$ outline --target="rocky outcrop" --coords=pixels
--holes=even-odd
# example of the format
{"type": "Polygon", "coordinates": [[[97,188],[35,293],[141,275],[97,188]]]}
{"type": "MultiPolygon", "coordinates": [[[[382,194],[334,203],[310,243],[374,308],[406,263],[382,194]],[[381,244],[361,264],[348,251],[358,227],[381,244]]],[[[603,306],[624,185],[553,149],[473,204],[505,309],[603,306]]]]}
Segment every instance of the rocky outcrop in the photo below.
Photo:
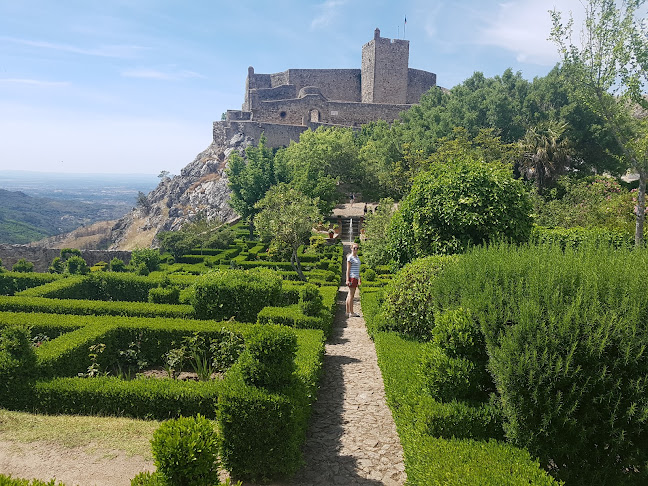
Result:
{"type": "Polygon", "coordinates": [[[156,236],[159,231],[176,230],[200,213],[204,214],[208,220],[217,219],[224,221],[233,221],[237,216],[228,204],[230,192],[225,171],[230,154],[235,151],[243,154],[246,147],[255,143],[254,139],[241,133],[237,133],[223,143],[213,143],[196,157],[194,161],[181,170],[181,174],[161,181],[157,188],[150,192],[146,199],[113,226],[111,250],[131,250],[138,247],[156,246],[156,236]]]}

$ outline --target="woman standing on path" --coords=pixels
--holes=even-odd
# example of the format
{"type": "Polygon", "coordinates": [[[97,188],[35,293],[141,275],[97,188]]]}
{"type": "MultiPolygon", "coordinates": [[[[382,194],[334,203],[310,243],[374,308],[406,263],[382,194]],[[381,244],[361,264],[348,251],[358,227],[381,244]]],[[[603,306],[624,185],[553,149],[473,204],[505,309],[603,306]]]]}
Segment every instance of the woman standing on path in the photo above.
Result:
{"type": "Polygon", "coordinates": [[[361,316],[353,311],[355,291],[360,284],[360,260],[358,256],[358,243],[352,243],[352,252],[347,256],[346,275],[346,284],[349,288],[346,303],[346,309],[347,317],[359,317],[361,316]]]}

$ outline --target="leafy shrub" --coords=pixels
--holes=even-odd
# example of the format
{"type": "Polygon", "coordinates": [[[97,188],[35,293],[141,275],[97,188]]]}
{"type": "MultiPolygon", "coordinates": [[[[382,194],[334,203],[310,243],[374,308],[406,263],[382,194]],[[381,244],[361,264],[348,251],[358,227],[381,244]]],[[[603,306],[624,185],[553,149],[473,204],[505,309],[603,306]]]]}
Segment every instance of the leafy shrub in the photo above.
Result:
{"type": "Polygon", "coordinates": [[[427,343],[421,358],[420,371],[424,377],[427,389],[433,397],[445,402],[455,399],[464,399],[471,398],[476,392],[475,386],[471,379],[474,369],[474,365],[471,361],[464,358],[454,358],[449,356],[435,343],[427,343]]]}
{"type": "Polygon", "coordinates": [[[317,316],[323,308],[322,297],[317,286],[316,285],[307,283],[300,289],[299,306],[304,314],[310,316],[317,316]]]}
{"type": "Polygon", "coordinates": [[[392,260],[400,267],[416,258],[434,254],[449,254],[461,252],[471,246],[501,239],[509,239],[516,242],[527,242],[532,226],[530,199],[522,182],[513,178],[511,169],[500,162],[490,163],[467,159],[434,164],[430,170],[422,173],[415,178],[410,192],[401,202],[397,211],[392,219],[387,232],[388,246],[387,251],[392,260]]]}
{"type": "Polygon", "coordinates": [[[373,269],[369,268],[364,271],[364,274],[363,281],[371,282],[375,281],[377,276],[375,271],[373,269]]]}
{"type": "Polygon", "coordinates": [[[26,273],[33,272],[34,264],[31,262],[26,261],[24,258],[20,258],[12,267],[12,271],[15,272],[26,273]]]}
{"type": "Polygon", "coordinates": [[[439,397],[447,400],[452,398],[463,399],[486,399],[489,393],[494,390],[492,379],[487,370],[488,357],[483,336],[478,325],[467,310],[460,308],[446,310],[435,315],[435,326],[432,331],[432,345],[438,348],[445,358],[440,357],[433,352],[428,355],[430,359],[422,366],[432,373],[427,377],[428,389],[435,389],[439,392],[438,385],[445,382],[444,387],[457,387],[456,394],[440,395],[439,397]],[[456,382],[452,383],[449,369],[456,369],[459,373],[456,382]],[[448,366],[448,375],[442,370],[448,366]],[[467,384],[462,378],[466,372],[467,384]]]}
{"type": "Polygon", "coordinates": [[[156,469],[166,477],[170,485],[179,486],[211,486],[219,483],[218,472],[218,439],[212,423],[200,415],[194,417],[183,417],[166,421],[155,431],[151,443],[156,469]]]}
{"type": "MultiPolygon", "coordinates": [[[[404,452],[408,481],[414,484],[464,485],[469,484],[493,486],[508,485],[561,485],[546,473],[527,451],[489,439],[490,437],[501,438],[503,434],[498,409],[486,404],[472,404],[461,402],[440,403],[421,393],[422,384],[420,375],[411,371],[415,368],[425,344],[388,332],[375,332],[374,336],[378,358],[384,380],[387,399],[398,428],[404,452]],[[472,437],[479,440],[464,440],[472,437]]],[[[364,318],[371,320],[377,313],[365,310],[365,297],[376,298],[376,292],[362,292],[364,318]]],[[[373,327],[368,320],[368,326],[373,327]]]]}
{"type": "Polygon", "coordinates": [[[66,268],[68,273],[72,275],[82,275],[89,274],[90,270],[85,260],[81,256],[73,255],[66,260],[66,268]]]}
{"type": "Polygon", "coordinates": [[[35,376],[37,367],[36,354],[32,344],[29,330],[22,326],[6,326],[0,330],[0,405],[5,406],[15,406],[18,401],[27,399],[27,390],[35,376]]]}
{"type": "Polygon", "coordinates": [[[215,381],[207,382],[194,381],[186,382],[171,379],[141,378],[125,380],[109,376],[100,376],[92,378],[71,377],[37,381],[34,386],[34,399],[28,406],[30,411],[35,410],[42,413],[55,414],[100,415],[112,415],[146,419],[164,420],[181,416],[187,416],[199,413],[207,417],[214,418],[216,414],[215,405],[220,392],[220,383],[215,381]]]}
{"type": "Polygon", "coordinates": [[[140,262],[133,267],[136,275],[143,276],[147,276],[150,274],[150,270],[146,264],[147,263],[141,262],[140,262]]]}
{"type": "Polygon", "coordinates": [[[604,245],[582,245],[576,250],[555,245],[519,247],[498,245],[489,248],[475,249],[462,256],[458,264],[445,269],[432,284],[431,297],[443,307],[458,305],[471,309],[484,334],[489,356],[489,367],[496,385],[507,437],[540,458],[542,464],[557,464],[556,475],[572,484],[618,484],[623,481],[644,480],[644,472],[634,473],[634,465],[648,462],[648,437],[643,410],[647,410],[648,363],[644,351],[648,346],[645,329],[648,312],[648,282],[642,278],[628,278],[648,264],[648,249],[616,250],[604,245]]]}
{"type": "Polygon", "coordinates": [[[431,292],[430,281],[436,277],[445,266],[455,261],[457,257],[449,256],[430,256],[413,262],[399,271],[385,288],[383,310],[386,321],[386,328],[424,339],[429,339],[434,325],[434,316],[435,302],[431,292]]]}
{"type": "MultiPolygon", "coordinates": [[[[409,460],[408,481],[413,484],[428,485],[441,484],[451,486],[467,485],[496,486],[506,485],[515,486],[557,486],[561,484],[542,470],[538,462],[526,450],[492,440],[485,441],[441,439],[423,435],[416,438],[417,453],[409,460]]],[[[404,437],[405,442],[413,439],[404,437]]]]}
{"type": "Polygon", "coordinates": [[[214,368],[221,372],[227,371],[238,359],[245,348],[244,339],[240,335],[228,330],[224,329],[221,332],[221,338],[217,341],[213,341],[210,347],[212,355],[212,363],[214,368]]]}
{"type": "Polygon", "coordinates": [[[504,433],[502,425],[502,419],[499,406],[486,402],[470,402],[453,400],[446,403],[441,403],[428,396],[422,396],[415,402],[416,416],[413,422],[421,433],[434,437],[488,440],[494,438],[498,440],[504,440],[504,433]]]}
{"type": "Polygon", "coordinates": [[[62,248],[60,252],[60,256],[63,261],[67,261],[71,256],[75,256],[82,257],[82,253],[79,249],[71,248],[62,248]]]}
{"type": "Polygon", "coordinates": [[[130,265],[134,268],[138,269],[143,263],[149,271],[153,271],[159,269],[161,257],[158,249],[145,248],[143,249],[136,249],[132,251],[131,256],[130,265]]]}
{"type": "Polygon", "coordinates": [[[149,302],[159,304],[178,304],[179,302],[180,290],[176,287],[156,287],[149,290],[148,299],[149,302]]]}
{"type": "Polygon", "coordinates": [[[155,472],[143,471],[135,476],[131,481],[131,486],[169,486],[166,478],[163,474],[159,472],[155,472]]]}
{"type": "Polygon", "coordinates": [[[123,260],[119,259],[115,257],[115,258],[111,259],[110,264],[110,271],[117,272],[125,272],[126,270],[126,266],[123,260]]]}
{"type": "Polygon", "coordinates": [[[265,306],[274,304],[280,300],[282,281],[280,276],[268,269],[253,269],[248,271],[229,269],[204,275],[196,284],[192,302],[198,317],[202,319],[208,319],[225,320],[233,317],[237,320],[245,322],[256,322],[258,312],[265,306]]]}
{"type": "Polygon", "coordinates": [[[630,232],[625,232],[601,228],[585,228],[581,227],[563,228],[548,228],[535,225],[531,233],[530,242],[537,244],[558,244],[562,249],[569,248],[576,248],[583,244],[596,246],[599,245],[611,246],[619,249],[623,248],[630,249],[634,246],[634,234],[630,232]]]}
{"type": "Polygon", "coordinates": [[[48,270],[49,273],[59,274],[63,273],[65,269],[65,265],[63,260],[59,257],[55,257],[52,261],[52,262],[48,270]]]}
{"type": "Polygon", "coordinates": [[[177,317],[194,318],[194,310],[192,306],[186,305],[152,304],[145,302],[108,302],[66,299],[67,300],[35,297],[0,296],[0,310],[5,311],[34,312],[41,312],[61,314],[130,316],[153,317],[177,317]]]}
{"type": "Polygon", "coordinates": [[[222,438],[221,453],[221,460],[224,467],[235,477],[258,482],[263,482],[292,475],[301,464],[301,454],[300,449],[303,432],[297,419],[298,414],[295,406],[287,396],[269,393],[265,390],[245,385],[232,369],[228,374],[218,398],[218,426],[222,438]]]}
{"type": "Polygon", "coordinates": [[[254,325],[246,335],[246,347],[239,360],[242,375],[245,383],[253,386],[266,388],[272,391],[277,391],[282,389],[293,382],[293,374],[295,370],[295,357],[297,349],[297,343],[296,336],[293,330],[284,326],[254,325]]]}
{"type": "Polygon", "coordinates": [[[13,295],[18,292],[47,284],[54,281],[63,279],[60,275],[37,273],[2,272],[0,275],[0,295],[13,295]]]}
{"type": "Polygon", "coordinates": [[[390,256],[387,250],[389,241],[386,237],[387,231],[391,220],[396,209],[393,199],[387,198],[381,200],[375,212],[371,212],[367,214],[363,226],[365,232],[366,240],[363,245],[363,259],[368,265],[373,266],[383,264],[388,264],[390,260],[390,256]]]}

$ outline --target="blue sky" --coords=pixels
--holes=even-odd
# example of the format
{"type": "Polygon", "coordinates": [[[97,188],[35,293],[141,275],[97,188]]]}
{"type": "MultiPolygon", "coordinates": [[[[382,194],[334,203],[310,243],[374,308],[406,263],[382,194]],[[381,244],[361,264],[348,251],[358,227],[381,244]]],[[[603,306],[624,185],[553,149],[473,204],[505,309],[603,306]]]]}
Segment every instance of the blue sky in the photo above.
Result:
{"type": "Polygon", "coordinates": [[[372,38],[376,26],[384,37],[403,37],[403,20],[407,17],[405,38],[410,40],[410,67],[436,72],[438,85],[450,88],[478,71],[493,77],[510,67],[528,79],[545,75],[558,60],[555,46],[547,40],[550,28],[549,11],[553,6],[580,19],[583,8],[579,0],[465,0],[284,0],[266,1],[172,0],[0,0],[0,168],[39,171],[105,173],[158,173],[164,169],[176,174],[210,144],[212,124],[226,109],[241,109],[248,65],[258,73],[280,72],[289,68],[360,68],[361,46],[372,38]]]}

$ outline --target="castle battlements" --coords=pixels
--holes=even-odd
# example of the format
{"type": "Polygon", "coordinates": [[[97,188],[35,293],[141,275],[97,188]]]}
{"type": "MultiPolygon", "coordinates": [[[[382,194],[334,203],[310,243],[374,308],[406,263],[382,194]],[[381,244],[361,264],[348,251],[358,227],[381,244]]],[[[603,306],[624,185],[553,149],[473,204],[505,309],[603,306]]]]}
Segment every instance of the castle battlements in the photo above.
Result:
{"type": "Polygon", "coordinates": [[[253,136],[256,140],[264,132],[270,147],[286,145],[292,140],[298,140],[300,133],[307,129],[323,125],[356,127],[377,120],[395,121],[400,113],[419,101],[422,95],[436,84],[436,74],[430,72],[409,68],[409,40],[380,38],[380,29],[375,29],[374,38],[362,47],[361,69],[290,69],[281,73],[265,74],[255,73],[253,67],[248,68],[244,101],[241,110],[227,110],[226,121],[214,123],[214,142],[237,133],[253,136]]]}

